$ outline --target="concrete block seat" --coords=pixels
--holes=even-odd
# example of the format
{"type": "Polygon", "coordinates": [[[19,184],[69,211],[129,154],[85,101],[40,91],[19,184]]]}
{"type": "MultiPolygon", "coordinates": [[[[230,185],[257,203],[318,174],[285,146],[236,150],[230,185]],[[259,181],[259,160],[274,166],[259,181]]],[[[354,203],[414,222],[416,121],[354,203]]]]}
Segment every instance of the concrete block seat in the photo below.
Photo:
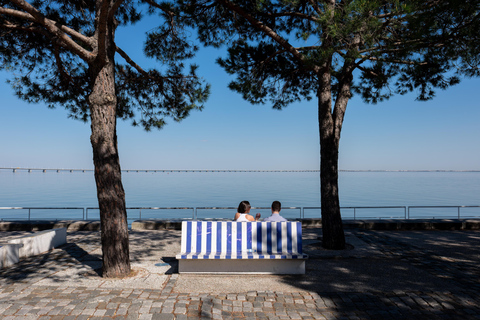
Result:
{"type": "Polygon", "coordinates": [[[18,262],[20,258],[22,258],[40,254],[67,243],[66,237],[67,233],[67,228],[57,228],[55,229],[45,230],[33,233],[9,240],[7,243],[0,243],[0,268],[9,266],[18,262]]]}
{"type": "Polygon", "coordinates": [[[302,227],[301,222],[236,222],[214,221],[182,221],[181,251],[176,257],[179,261],[179,273],[243,273],[276,274],[305,274],[305,261],[309,256],[302,253],[302,227]]]}
{"type": "Polygon", "coordinates": [[[18,244],[0,243],[0,269],[6,267],[8,267],[18,262],[19,260],[19,250],[23,245],[18,244]]]}

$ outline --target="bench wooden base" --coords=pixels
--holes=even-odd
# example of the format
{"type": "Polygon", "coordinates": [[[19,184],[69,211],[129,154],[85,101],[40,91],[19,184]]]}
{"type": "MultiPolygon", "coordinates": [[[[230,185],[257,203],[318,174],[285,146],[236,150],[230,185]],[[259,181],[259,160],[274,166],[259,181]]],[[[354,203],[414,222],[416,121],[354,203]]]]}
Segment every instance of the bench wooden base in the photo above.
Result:
{"type": "Polygon", "coordinates": [[[183,259],[179,261],[179,273],[191,273],[228,274],[232,273],[243,274],[305,274],[305,259],[220,259],[183,259]]]}

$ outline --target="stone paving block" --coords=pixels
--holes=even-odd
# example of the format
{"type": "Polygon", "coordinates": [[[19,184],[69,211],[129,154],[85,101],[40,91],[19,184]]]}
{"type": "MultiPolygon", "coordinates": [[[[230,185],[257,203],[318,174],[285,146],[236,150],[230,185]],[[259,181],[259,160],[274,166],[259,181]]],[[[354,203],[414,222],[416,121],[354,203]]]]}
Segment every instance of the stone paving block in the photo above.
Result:
{"type": "Polygon", "coordinates": [[[157,313],[152,316],[152,320],[174,320],[175,318],[175,316],[173,314],[169,313],[157,313]]]}
{"type": "Polygon", "coordinates": [[[104,316],[109,317],[111,317],[115,315],[116,314],[116,310],[112,309],[107,309],[104,315],[104,316]]]}
{"type": "MultiPolygon", "coordinates": [[[[407,292],[400,290],[381,292],[376,291],[352,293],[338,292],[321,293],[313,292],[292,292],[256,291],[226,294],[174,293],[162,294],[162,289],[109,289],[84,287],[74,288],[70,286],[66,288],[29,286],[28,281],[36,281],[34,276],[25,283],[6,286],[0,285],[0,318],[19,320],[29,307],[27,314],[37,319],[46,315],[50,319],[55,316],[85,319],[86,314],[94,310],[93,314],[89,314],[90,319],[105,317],[120,319],[148,317],[154,318],[163,311],[172,314],[181,308],[185,308],[185,313],[176,315],[185,318],[198,319],[199,317],[220,319],[251,318],[252,311],[257,319],[291,319],[299,316],[305,319],[401,319],[421,319],[429,316],[476,319],[480,310],[478,306],[479,296],[475,286],[469,285],[460,277],[454,282],[463,289],[443,292],[426,291],[407,292]],[[125,314],[115,313],[117,308],[126,310],[125,314]],[[6,304],[5,300],[15,302],[6,304]]],[[[434,259],[429,263],[418,264],[419,259],[409,256],[423,254],[411,249],[406,257],[400,252],[396,255],[405,261],[415,263],[420,268],[428,268],[429,272],[441,275],[443,271],[434,259]]],[[[173,287],[178,276],[169,278],[173,287]]],[[[55,267],[55,263],[47,263],[46,266],[55,267]]],[[[480,282],[472,276],[469,280],[480,282]]]]}
{"type": "Polygon", "coordinates": [[[162,313],[173,313],[174,309],[173,307],[165,307],[165,305],[162,309],[162,313]]]}
{"type": "Polygon", "coordinates": [[[126,308],[119,308],[118,310],[117,308],[116,314],[119,315],[126,315],[128,313],[128,309],[126,308]]]}
{"type": "Polygon", "coordinates": [[[175,313],[173,314],[186,314],[187,312],[187,308],[185,307],[176,307],[173,312],[175,313]]]}

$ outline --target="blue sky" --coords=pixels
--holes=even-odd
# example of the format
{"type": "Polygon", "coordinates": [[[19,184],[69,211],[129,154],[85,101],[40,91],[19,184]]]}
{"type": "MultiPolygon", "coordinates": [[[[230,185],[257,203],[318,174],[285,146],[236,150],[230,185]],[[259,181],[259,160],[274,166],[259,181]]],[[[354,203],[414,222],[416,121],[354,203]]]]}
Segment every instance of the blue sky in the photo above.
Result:
{"type": "MultiPolygon", "coordinates": [[[[167,119],[168,124],[162,130],[146,132],[123,121],[118,122],[119,151],[122,169],[248,169],[271,170],[307,170],[319,168],[319,144],[316,100],[293,104],[281,111],[274,110],[268,105],[251,105],[234,92],[229,91],[227,84],[231,78],[215,63],[215,58],[225,54],[222,50],[208,48],[200,51],[195,61],[200,67],[197,73],[212,85],[212,93],[202,112],[194,112],[179,124],[167,119]]],[[[341,138],[339,168],[346,170],[480,170],[480,103],[476,93],[480,86],[480,79],[464,79],[460,84],[445,91],[439,91],[436,98],[428,102],[415,102],[415,95],[396,96],[385,102],[375,105],[366,104],[358,97],[353,98],[348,105],[341,138]]],[[[90,139],[90,125],[67,118],[67,112],[59,108],[51,110],[42,104],[28,104],[15,97],[12,90],[5,82],[8,73],[0,72],[1,113],[0,122],[0,167],[67,168],[93,169],[90,139]]],[[[144,60],[141,53],[143,38],[137,35],[153,26],[144,22],[128,32],[118,31],[117,37],[125,51],[140,62],[155,66],[155,62],[144,60]]]]}

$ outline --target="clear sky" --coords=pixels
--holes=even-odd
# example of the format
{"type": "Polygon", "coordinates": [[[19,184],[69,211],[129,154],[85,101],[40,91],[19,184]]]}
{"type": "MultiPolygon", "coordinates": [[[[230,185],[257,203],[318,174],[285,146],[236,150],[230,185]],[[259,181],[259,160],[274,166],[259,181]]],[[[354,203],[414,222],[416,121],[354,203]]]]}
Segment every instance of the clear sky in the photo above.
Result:
{"type": "MultiPolygon", "coordinates": [[[[319,166],[319,144],[316,100],[293,104],[281,111],[274,110],[268,105],[251,105],[226,87],[231,78],[215,63],[217,57],[224,55],[224,51],[208,48],[200,51],[195,61],[200,67],[197,73],[213,86],[211,95],[202,112],[196,111],[180,123],[167,119],[168,124],[161,130],[146,132],[139,127],[132,127],[129,122],[118,121],[119,152],[122,169],[247,169],[270,170],[317,170],[319,166]]],[[[428,102],[415,102],[415,95],[395,96],[388,101],[375,105],[366,104],[358,97],[354,97],[348,105],[341,138],[339,168],[346,170],[480,170],[480,104],[477,94],[480,87],[480,79],[464,79],[460,84],[445,91],[439,91],[436,98],[428,102]]],[[[28,104],[15,97],[12,90],[5,82],[8,73],[0,72],[1,113],[0,122],[0,167],[65,168],[93,169],[89,124],[67,118],[67,112],[60,108],[51,111],[43,104],[28,104]]],[[[117,35],[122,48],[142,65],[156,66],[156,61],[145,60],[142,56],[142,45],[144,38],[138,35],[152,27],[150,20],[128,31],[118,30],[117,35]]]]}

